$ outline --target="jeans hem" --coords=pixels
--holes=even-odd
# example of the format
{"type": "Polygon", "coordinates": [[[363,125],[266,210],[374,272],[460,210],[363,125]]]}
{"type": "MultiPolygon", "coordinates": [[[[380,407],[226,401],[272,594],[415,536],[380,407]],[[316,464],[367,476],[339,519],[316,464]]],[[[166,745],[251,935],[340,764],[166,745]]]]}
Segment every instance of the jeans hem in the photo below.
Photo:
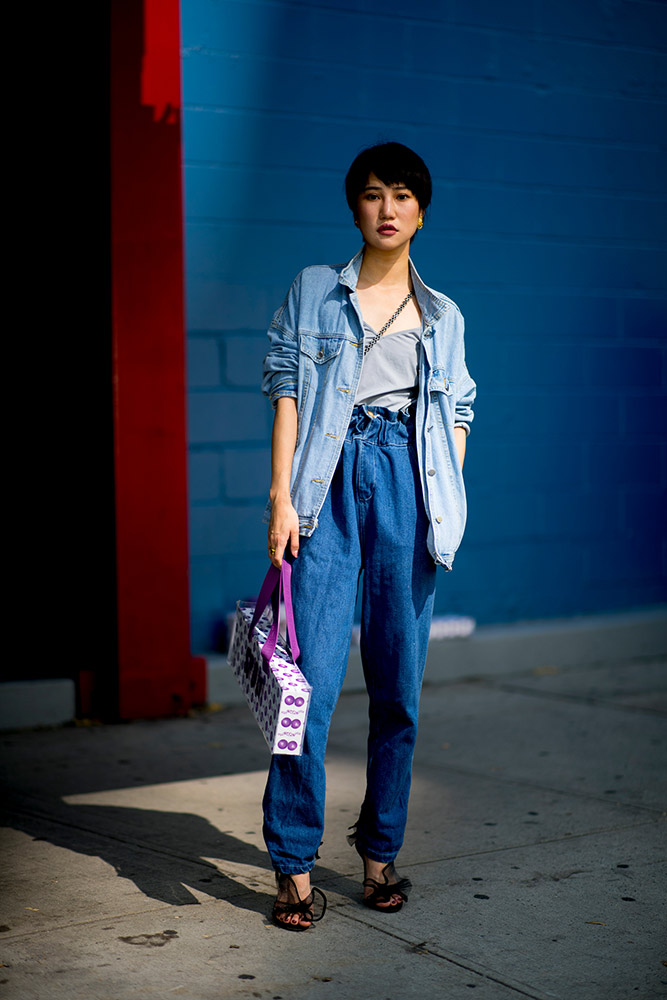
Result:
{"type": "Polygon", "coordinates": [[[370,850],[360,849],[362,854],[366,859],[380,863],[385,865],[394,862],[397,856],[398,851],[390,856],[379,856],[379,852],[374,852],[370,850]]]}
{"type": "MultiPolygon", "coordinates": [[[[303,874],[310,874],[314,866],[314,862],[308,867],[295,867],[294,864],[285,866],[274,861],[273,862],[274,871],[278,874],[288,875],[303,874]]],[[[306,865],[305,861],[303,864],[306,865]]]]}

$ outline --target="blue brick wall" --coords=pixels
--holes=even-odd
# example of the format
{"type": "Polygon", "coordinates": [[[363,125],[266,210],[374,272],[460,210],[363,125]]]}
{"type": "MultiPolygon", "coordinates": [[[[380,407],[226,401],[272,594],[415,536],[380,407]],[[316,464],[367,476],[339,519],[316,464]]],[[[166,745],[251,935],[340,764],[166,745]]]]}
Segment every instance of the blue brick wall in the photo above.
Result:
{"type": "Polygon", "coordinates": [[[424,280],[455,298],[466,317],[469,368],[479,384],[479,401],[466,466],[470,503],[469,528],[452,574],[441,574],[436,610],[474,614],[481,623],[566,615],[651,604],[665,599],[667,566],[666,503],[667,270],[664,172],[667,6],[646,0],[504,0],[413,0],[409,5],[390,0],[184,0],[182,8],[185,148],[193,643],[200,650],[220,642],[220,625],[238,598],[256,593],[266,565],[262,511],[268,486],[271,413],[258,388],[267,324],[295,274],[308,263],[344,261],[359,247],[342,192],[343,173],[362,145],[391,137],[417,148],[433,170],[435,194],[430,218],[413,251],[424,280]]]}

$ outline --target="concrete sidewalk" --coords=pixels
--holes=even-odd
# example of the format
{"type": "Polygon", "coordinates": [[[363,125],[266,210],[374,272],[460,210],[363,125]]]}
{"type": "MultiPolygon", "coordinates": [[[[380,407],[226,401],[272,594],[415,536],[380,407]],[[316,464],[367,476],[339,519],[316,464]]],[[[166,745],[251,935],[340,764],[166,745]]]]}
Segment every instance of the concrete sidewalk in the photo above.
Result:
{"type": "MultiPolygon", "coordinates": [[[[552,635],[536,632],[533,646],[508,654],[507,636],[489,637],[481,666],[473,643],[456,654],[476,661],[448,678],[446,667],[430,666],[424,691],[409,824],[399,866],[415,887],[403,912],[389,916],[359,906],[361,863],[344,839],[364,793],[366,697],[348,689],[334,718],[328,756],[329,791],[325,839],[314,881],[327,892],[330,907],[324,920],[305,934],[288,934],[268,922],[274,882],[261,837],[261,796],[269,754],[248,710],[240,705],[182,720],[11,733],[2,735],[4,773],[2,855],[5,885],[0,906],[0,980],[7,1000],[127,1000],[180,997],[196,1000],[255,997],[289,1000],[400,1000],[405,997],[496,1000],[557,997],[561,1000],[647,1000],[667,995],[667,876],[667,633],[663,619],[604,652],[581,636],[561,655],[552,635]]],[[[449,646],[444,643],[432,655],[444,663],[449,646]]]]}

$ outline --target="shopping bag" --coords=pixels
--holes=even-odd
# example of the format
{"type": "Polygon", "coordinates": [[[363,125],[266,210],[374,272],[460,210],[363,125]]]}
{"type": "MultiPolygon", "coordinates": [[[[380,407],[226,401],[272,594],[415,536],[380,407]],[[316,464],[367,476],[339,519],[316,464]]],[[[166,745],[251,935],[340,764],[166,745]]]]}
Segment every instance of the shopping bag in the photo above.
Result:
{"type": "Polygon", "coordinates": [[[291,593],[291,566],[284,558],[280,570],[271,565],[264,581],[256,604],[238,602],[230,644],[228,662],[239,683],[272,753],[298,756],[302,754],[306,722],[312,689],[296,664],[299,650],[295,629],[291,593]],[[284,598],[288,647],[279,632],[282,598],[284,598]]]}

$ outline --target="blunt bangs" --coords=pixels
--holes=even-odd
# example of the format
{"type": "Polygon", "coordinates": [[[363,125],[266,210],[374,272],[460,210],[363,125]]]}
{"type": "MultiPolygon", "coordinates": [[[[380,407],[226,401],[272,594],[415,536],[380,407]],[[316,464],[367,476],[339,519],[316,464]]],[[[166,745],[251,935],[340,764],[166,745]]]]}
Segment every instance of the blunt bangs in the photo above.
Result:
{"type": "Polygon", "coordinates": [[[345,189],[348,206],[355,217],[358,197],[366,187],[369,175],[373,173],[386,185],[403,184],[411,191],[418,201],[420,209],[424,212],[430,204],[432,193],[432,185],[430,173],[421,157],[407,146],[396,142],[387,142],[372,146],[360,152],[351,165],[345,179],[345,189]]]}

